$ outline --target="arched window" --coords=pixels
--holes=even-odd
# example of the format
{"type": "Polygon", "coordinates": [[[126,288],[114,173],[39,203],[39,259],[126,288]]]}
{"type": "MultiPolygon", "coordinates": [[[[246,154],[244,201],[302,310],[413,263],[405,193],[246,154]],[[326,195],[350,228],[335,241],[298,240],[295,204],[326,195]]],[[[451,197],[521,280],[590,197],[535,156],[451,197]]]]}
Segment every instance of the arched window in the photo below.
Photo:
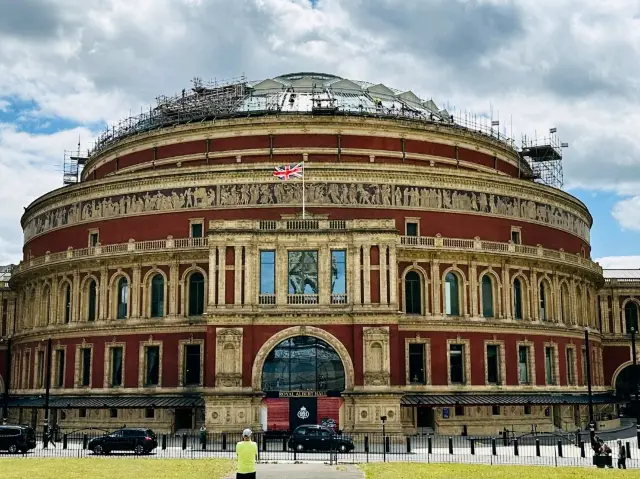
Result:
{"type": "Polygon", "coordinates": [[[87,321],[91,322],[95,321],[97,314],[97,284],[95,280],[91,279],[88,289],[88,302],[87,321]]]}
{"type": "Polygon", "coordinates": [[[445,314],[449,316],[460,316],[460,306],[459,289],[458,278],[453,272],[448,272],[445,278],[445,314]]]}
{"type": "Polygon", "coordinates": [[[487,273],[482,278],[481,285],[482,307],[482,313],[483,317],[488,318],[494,317],[493,292],[493,282],[491,278],[487,273]]]}
{"type": "Polygon", "coordinates": [[[520,320],[524,319],[523,318],[522,284],[520,279],[516,278],[513,283],[513,299],[514,315],[514,319],[520,320]]]}
{"type": "Polygon", "coordinates": [[[383,352],[381,344],[376,342],[371,344],[370,348],[371,354],[371,370],[376,372],[383,371],[383,352]]]}
{"type": "Polygon", "coordinates": [[[414,271],[409,271],[405,277],[405,310],[406,314],[414,314],[418,315],[422,314],[421,280],[420,275],[414,271]]]}
{"type": "Polygon", "coordinates": [[[164,277],[159,273],[152,277],[151,284],[151,293],[150,297],[151,303],[151,317],[153,318],[164,317],[164,277]]]}
{"type": "Polygon", "coordinates": [[[65,324],[70,323],[71,319],[71,310],[72,312],[71,303],[71,284],[66,284],[64,292],[64,320],[65,324]]]}
{"type": "Polygon", "coordinates": [[[638,305],[632,301],[628,301],[625,306],[625,330],[628,335],[631,331],[632,327],[637,334],[638,331],[638,305]]]}
{"type": "Polygon", "coordinates": [[[188,285],[189,290],[188,313],[189,316],[198,316],[204,314],[204,278],[201,272],[194,272],[189,276],[188,285]]]}
{"type": "Polygon", "coordinates": [[[541,281],[539,288],[539,316],[541,321],[548,321],[549,317],[547,306],[547,297],[546,299],[547,289],[544,281],[541,281]]]}
{"type": "Polygon", "coordinates": [[[117,319],[126,319],[128,314],[129,287],[127,278],[123,277],[119,279],[117,286],[117,319]]]}

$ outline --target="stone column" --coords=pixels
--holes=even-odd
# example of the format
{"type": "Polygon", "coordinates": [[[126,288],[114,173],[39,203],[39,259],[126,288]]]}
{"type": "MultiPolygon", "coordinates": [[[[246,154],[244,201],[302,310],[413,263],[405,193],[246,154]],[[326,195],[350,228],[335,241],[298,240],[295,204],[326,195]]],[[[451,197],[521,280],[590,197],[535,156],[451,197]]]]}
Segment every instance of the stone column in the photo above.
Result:
{"type": "Polygon", "coordinates": [[[136,264],[133,268],[131,291],[132,291],[131,304],[131,317],[135,319],[140,317],[141,291],[141,268],[140,264],[136,264]]]}
{"type": "Polygon", "coordinates": [[[601,314],[602,320],[602,333],[610,333],[609,312],[607,301],[608,297],[606,296],[599,297],[601,314]]]}
{"type": "Polygon", "coordinates": [[[554,300],[553,302],[552,319],[555,322],[561,322],[562,315],[561,308],[561,302],[560,298],[561,292],[559,278],[557,272],[554,272],[552,278],[552,284],[553,292],[551,293],[554,300]]]}
{"type": "Polygon", "coordinates": [[[614,292],[612,299],[612,314],[613,318],[614,334],[621,334],[622,332],[621,321],[621,317],[620,298],[618,294],[614,292]]]}
{"type": "Polygon", "coordinates": [[[531,279],[530,277],[531,285],[531,319],[533,321],[540,321],[539,308],[539,292],[537,276],[537,270],[532,268],[531,273],[531,279]]]}
{"type": "Polygon", "coordinates": [[[388,284],[389,290],[390,306],[392,306],[395,310],[399,310],[398,289],[398,268],[396,250],[396,244],[389,245],[389,280],[388,284]]]}
{"type": "Polygon", "coordinates": [[[225,297],[226,275],[226,246],[218,246],[218,265],[217,269],[218,273],[218,288],[217,307],[224,307],[226,303],[225,297]]]}
{"type": "Polygon", "coordinates": [[[475,317],[479,316],[478,309],[478,288],[477,267],[477,263],[474,261],[472,261],[469,266],[469,278],[470,296],[470,300],[471,310],[469,314],[470,317],[475,317]]]}
{"type": "Polygon", "coordinates": [[[331,288],[331,258],[329,246],[328,244],[323,244],[320,248],[318,262],[319,286],[319,303],[322,305],[326,305],[330,304],[331,288]]]}
{"type": "Polygon", "coordinates": [[[179,264],[177,260],[173,260],[170,265],[169,282],[169,316],[177,316],[179,313],[178,302],[179,280],[179,264]]]}
{"type": "Polygon", "coordinates": [[[363,277],[364,299],[364,305],[371,305],[371,260],[370,256],[371,250],[371,244],[363,244],[363,277]]]}
{"type": "Polygon", "coordinates": [[[217,249],[213,244],[213,236],[210,235],[208,239],[209,249],[208,281],[207,308],[209,311],[215,308],[216,302],[216,280],[215,282],[216,274],[216,253],[217,249]]]}
{"type": "MultiPolygon", "coordinates": [[[[53,275],[51,279],[51,303],[50,324],[57,324],[59,311],[58,313],[59,281],[57,275],[53,275]]],[[[8,316],[8,323],[13,324],[12,320],[13,316],[8,316]]]]}
{"type": "Polygon", "coordinates": [[[354,245],[353,264],[353,278],[354,284],[353,293],[353,305],[358,306],[362,304],[361,297],[361,274],[362,272],[360,263],[361,245],[359,244],[354,245]]]}
{"type": "Polygon", "coordinates": [[[284,306],[287,304],[288,284],[288,263],[287,252],[284,246],[278,245],[276,248],[276,276],[275,280],[276,284],[276,304],[279,306],[284,306]]]}
{"type": "Polygon", "coordinates": [[[71,322],[80,322],[80,277],[79,272],[76,268],[73,273],[72,299],[72,307],[71,322]]]}
{"type": "MultiPolygon", "coordinates": [[[[108,272],[108,268],[106,264],[102,266],[100,272],[100,281],[99,304],[99,319],[103,321],[107,320],[108,302],[108,285],[109,281],[108,272]]],[[[58,308],[56,303],[56,312],[58,308]]],[[[59,296],[56,294],[56,298],[59,296]]]]}
{"type": "Polygon", "coordinates": [[[512,288],[510,279],[509,268],[508,264],[504,263],[502,265],[502,278],[503,292],[502,299],[504,307],[503,310],[503,317],[507,319],[513,319],[513,310],[511,302],[511,292],[512,288]]]}
{"type": "Polygon", "coordinates": [[[234,262],[234,305],[238,307],[242,305],[242,274],[243,270],[242,259],[242,250],[244,246],[240,245],[236,245],[234,248],[234,255],[235,253],[234,262]]]}
{"type": "Polygon", "coordinates": [[[256,256],[256,250],[254,245],[247,245],[245,248],[245,258],[244,281],[244,305],[251,305],[255,302],[253,285],[255,281],[254,274],[254,265],[257,259],[256,256]]]}
{"type": "Polygon", "coordinates": [[[387,305],[388,303],[387,298],[388,294],[387,279],[387,245],[379,245],[379,263],[380,285],[380,305],[387,305]]]}
{"type": "Polygon", "coordinates": [[[440,297],[441,299],[440,280],[440,269],[439,260],[433,259],[431,265],[431,272],[432,294],[432,307],[433,315],[441,315],[440,297]]]}

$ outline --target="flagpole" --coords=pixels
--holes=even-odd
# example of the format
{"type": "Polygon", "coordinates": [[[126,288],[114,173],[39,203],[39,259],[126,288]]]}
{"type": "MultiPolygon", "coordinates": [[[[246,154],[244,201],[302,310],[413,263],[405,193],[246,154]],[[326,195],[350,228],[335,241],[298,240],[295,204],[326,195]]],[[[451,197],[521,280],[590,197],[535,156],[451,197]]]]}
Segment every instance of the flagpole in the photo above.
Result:
{"type": "Polygon", "coordinates": [[[303,158],[302,165],[302,205],[303,221],[305,218],[305,177],[304,164],[304,160],[303,158]]]}

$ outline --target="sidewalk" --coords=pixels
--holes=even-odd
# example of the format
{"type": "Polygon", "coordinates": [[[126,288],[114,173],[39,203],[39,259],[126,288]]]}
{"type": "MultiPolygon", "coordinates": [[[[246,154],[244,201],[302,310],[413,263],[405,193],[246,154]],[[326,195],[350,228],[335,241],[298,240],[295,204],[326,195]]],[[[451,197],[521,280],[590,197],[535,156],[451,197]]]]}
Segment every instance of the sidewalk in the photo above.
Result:
{"type": "MultiPolygon", "coordinates": [[[[334,465],[332,466],[324,464],[257,464],[257,478],[262,479],[299,479],[304,477],[306,479],[327,479],[331,478],[346,479],[360,479],[364,478],[364,474],[356,466],[350,465],[334,465]]],[[[235,473],[227,477],[227,479],[232,479],[236,478],[235,473]]]]}

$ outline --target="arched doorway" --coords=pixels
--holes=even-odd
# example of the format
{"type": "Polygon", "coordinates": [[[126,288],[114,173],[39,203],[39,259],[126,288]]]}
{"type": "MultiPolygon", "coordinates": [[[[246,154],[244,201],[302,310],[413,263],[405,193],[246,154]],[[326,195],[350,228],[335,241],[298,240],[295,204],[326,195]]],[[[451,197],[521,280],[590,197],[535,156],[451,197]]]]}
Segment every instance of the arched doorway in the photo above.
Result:
{"type": "Polygon", "coordinates": [[[615,384],[616,396],[625,399],[633,399],[635,380],[633,368],[634,370],[633,364],[629,364],[620,371],[616,377],[615,384]]]}
{"type": "Polygon", "coordinates": [[[263,423],[266,429],[275,431],[292,430],[302,424],[322,424],[338,429],[340,420],[339,416],[342,404],[341,393],[346,389],[347,377],[341,356],[328,342],[318,337],[307,335],[297,335],[282,340],[268,352],[262,365],[261,388],[266,396],[265,402],[266,408],[263,423]]]}

